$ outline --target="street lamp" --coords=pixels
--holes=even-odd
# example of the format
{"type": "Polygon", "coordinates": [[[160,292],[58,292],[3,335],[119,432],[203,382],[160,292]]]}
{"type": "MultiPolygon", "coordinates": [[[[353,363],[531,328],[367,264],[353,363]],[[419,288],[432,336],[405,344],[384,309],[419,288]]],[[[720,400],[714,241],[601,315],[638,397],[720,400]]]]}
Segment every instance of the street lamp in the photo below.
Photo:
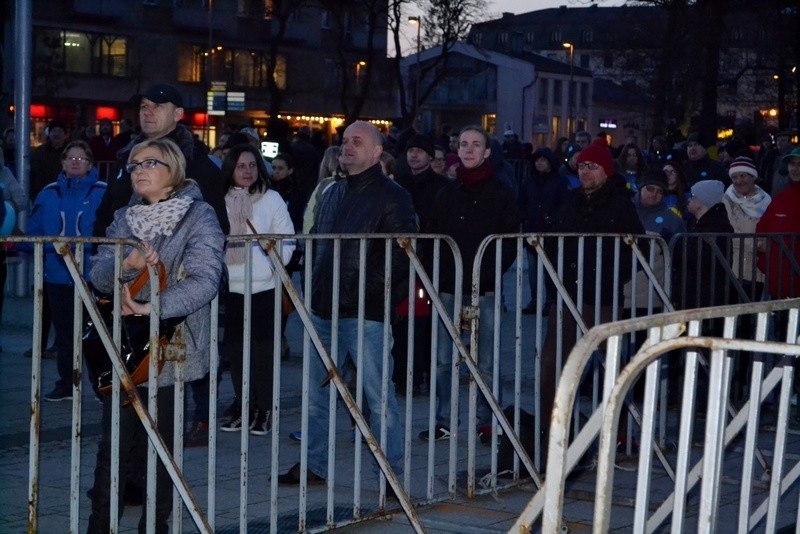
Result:
{"type": "Polygon", "coordinates": [[[361,60],[357,62],[356,67],[356,82],[357,88],[360,87],[360,72],[362,67],[366,66],[366,62],[362,60],[361,60]]]}
{"type": "Polygon", "coordinates": [[[418,102],[420,79],[420,64],[421,42],[421,18],[418,16],[409,16],[407,21],[411,24],[415,24],[417,28],[417,41],[416,64],[416,79],[415,84],[414,107],[414,112],[417,113],[418,107],[418,102]]]}
{"type": "MultiPolygon", "coordinates": [[[[572,100],[572,96],[574,76],[574,61],[573,63],[574,55],[574,44],[569,42],[563,43],[563,47],[569,49],[570,71],[568,93],[568,113],[569,117],[568,122],[568,134],[573,133],[574,122],[572,100]]],[[[577,96],[577,90],[576,92],[576,98],[577,96]]]]}

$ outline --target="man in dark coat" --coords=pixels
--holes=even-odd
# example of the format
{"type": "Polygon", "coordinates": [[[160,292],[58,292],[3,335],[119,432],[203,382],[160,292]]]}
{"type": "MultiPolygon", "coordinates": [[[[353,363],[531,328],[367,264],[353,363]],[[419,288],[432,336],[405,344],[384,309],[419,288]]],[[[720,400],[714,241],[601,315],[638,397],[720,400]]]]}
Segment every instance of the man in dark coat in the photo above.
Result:
{"type": "MultiPolygon", "coordinates": [[[[554,231],[560,233],[601,234],[645,234],[644,229],[626,189],[615,184],[612,180],[615,170],[611,153],[604,140],[598,139],[581,151],[577,159],[577,167],[581,186],[573,192],[573,199],[562,207],[554,225],[554,231]]],[[[623,287],[631,277],[631,249],[622,242],[618,258],[611,238],[565,237],[561,250],[557,239],[547,239],[545,249],[551,262],[557,266],[559,253],[563,254],[563,271],[561,279],[570,298],[577,303],[578,290],[582,288],[583,312],[582,319],[588,328],[595,325],[595,309],[599,307],[599,324],[615,320],[613,303],[623,303],[623,287]],[[598,271],[597,242],[603,239],[598,271]],[[582,262],[578,251],[582,240],[583,244],[582,262]]],[[[557,324],[562,326],[562,357],[566,358],[576,339],[577,320],[566,310],[561,321],[549,320],[541,358],[540,394],[543,440],[547,439],[557,380],[557,324]]]]}
{"type": "MultiPolygon", "coordinates": [[[[479,126],[467,126],[460,132],[458,153],[461,163],[457,171],[457,178],[440,191],[434,202],[425,232],[449,235],[460,249],[464,271],[461,287],[456,287],[454,260],[450,254],[442,254],[440,269],[440,296],[446,309],[453,310],[456,290],[460,292],[463,299],[471,299],[473,276],[473,261],[483,240],[489,235],[518,232],[521,218],[512,191],[495,177],[495,170],[488,160],[491,152],[489,135],[479,126]]],[[[495,266],[493,253],[485,257],[479,269],[480,293],[479,305],[478,364],[484,379],[491,384],[492,378],[494,335],[495,266]]],[[[438,326],[437,369],[436,383],[437,395],[436,423],[431,436],[427,429],[418,436],[424,441],[450,438],[453,359],[452,354],[453,340],[441,321],[438,326]]],[[[477,409],[479,433],[483,440],[490,435],[491,409],[481,396],[477,409]]],[[[502,247],[501,272],[506,272],[516,258],[515,247],[508,242],[502,247]]]]}
{"type": "MultiPolygon", "coordinates": [[[[406,159],[411,175],[401,175],[396,180],[411,194],[418,220],[421,230],[427,227],[435,199],[439,191],[449,183],[447,179],[434,171],[431,165],[436,152],[433,142],[429,137],[421,134],[414,134],[406,144],[406,159]]],[[[394,381],[400,391],[405,391],[408,354],[408,310],[407,301],[399,307],[406,312],[399,312],[397,320],[393,322],[393,336],[395,340],[393,355],[395,360],[394,381]]],[[[424,374],[430,367],[430,351],[431,329],[429,320],[417,320],[414,332],[414,348],[413,389],[415,393],[419,392],[424,381],[424,374]]],[[[418,252],[424,256],[431,251],[430,241],[421,243],[418,252]]],[[[414,312],[418,316],[427,310],[417,307],[414,312]]]]}
{"type": "MultiPolygon", "coordinates": [[[[361,248],[359,239],[344,239],[341,244],[339,256],[335,258],[333,240],[322,240],[315,246],[311,286],[311,319],[324,345],[330,349],[334,337],[338,340],[337,367],[341,368],[348,354],[361,364],[359,371],[365,398],[371,410],[370,423],[378,441],[382,443],[380,432],[385,416],[386,434],[386,457],[395,474],[402,474],[403,446],[400,413],[393,384],[389,381],[385,406],[382,402],[383,353],[391,348],[392,340],[389,335],[388,348],[384,347],[384,315],[386,278],[384,241],[368,240],[365,253],[364,321],[359,323],[361,248]],[[333,285],[338,284],[338,299],[333,300],[333,285]],[[334,259],[341,276],[334,279],[334,259]],[[338,328],[337,335],[333,336],[334,323],[338,328]],[[333,322],[334,315],[338,315],[338,323],[333,322]]],[[[347,175],[345,179],[335,182],[322,198],[311,233],[324,234],[403,234],[416,233],[418,228],[411,198],[405,190],[382,173],[379,161],[383,149],[380,133],[369,122],[357,121],[344,130],[340,164],[347,175]]],[[[328,471],[329,395],[329,373],[318,354],[313,354],[309,363],[308,434],[308,483],[322,483],[328,471]]],[[[408,262],[402,249],[396,243],[391,250],[392,294],[399,299],[407,289],[408,262]]],[[[299,485],[301,472],[299,462],[277,479],[280,484],[299,485]]],[[[392,362],[390,358],[386,375],[392,376],[392,362]]]]}
{"type": "Polygon", "coordinates": [[[138,143],[148,139],[170,138],[179,146],[186,159],[186,176],[197,182],[205,201],[213,207],[217,215],[221,228],[226,235],[230,231],[224,199],[226,192],[220,176],[220,171],[209,158],[207,148],[193,136],[192,132],[179,123],[184,114],[182,95],[173,87],[165,84],[155,84],[141,95],[139,114],[142,132],[118,153],[118,166],[116,172],[111,173],[105,195],[97,211],[94,236],[104,237],[106,229],[113,220],[113,215],[116,210],[129,204],[133,193],[130,174],[124,168],[131,149],[138,143]]]}
{"type": "Polygon", "coordinates": [[[698,131],[690,134],[687,138],[686,145],[686,154],[687,158],[684,164],[684,173],[689,187],[702,180],[720,180],[726,187],[730,184],[730,180],[722,164],[717,161],[712,160],[708,155],[707,148],[708,145],[703,137],[698,131]]]}
{"type": "MultiPolygon", "coordinates": [[[[526,233],[543,233],[552,232],[554,224],[560,209],[571,197],[567,178],[559,174],[559,164],[554,153],[547,146],[536,150],[532,156],[533,168],[529,176],[524,178],[520,187],[519,203],[523,221],[522,231],[526,233]]],[[[534,249],[528,249],[529,271],[529,280],[531,292],[531,302],[522,310],[522,314],[532,314],[536,312],[537,289],[537,256],[534,249]]],[[[545,284],[545,291],[547,296],[543,310],[545,314],[549,309],[552,291],[550,284],[545,284]]]]}

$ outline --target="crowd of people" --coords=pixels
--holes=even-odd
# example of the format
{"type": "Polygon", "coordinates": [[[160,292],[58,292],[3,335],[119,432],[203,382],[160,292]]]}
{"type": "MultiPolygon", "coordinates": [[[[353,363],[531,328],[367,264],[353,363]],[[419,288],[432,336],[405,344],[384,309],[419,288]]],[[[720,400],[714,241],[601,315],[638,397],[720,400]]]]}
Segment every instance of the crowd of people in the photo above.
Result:
{"type": "MultiPolygon", "coordinates": [[[[184,124],[183,96],[173,86],[156,84],[140,95],[138,130],[128,123],[116,137],[111,122],[103,118],[97,136],[69,141],[65,122],[51,120],[44,143],[31,153],[29,236],[122,237],[138,240],[143,248],[125,247],[122,282],[132,281],[147,265],[164,264],[169,284],[161,296],[161,316],[183,317],[188,334],[186,375],[196,407],[185,435],[187,447],[207,444],[210,300],[224,294],[225,342],[236,398],[226,412],[221,431],[266,434],[271,424],[274,341],[280,335],[283,359],[290,355],[285,316],[275,322],[276,268],[256,241],[249,252],[242,240],[225,243],[225,235],[286,234],[279,252],[290,273],[302,269],[303,247],[289,237],[298,233],[337,234],[360,233],[405,234],[418,232],[449,235],[458,245],[464,265],[463,282],[457,287],[454,260],[444,254],[439,269],[442,302],[451,310],[458,295],[468,298],[472,291],[473,261],[481,243],[488,235],[509,233],[658,234],[666,240],[683,233],[800,232],[800,148],[792,147],[790,133],[779,133],[771,145],[755,153],[736,139],[716,147],[695,131],[679,141],[657,137],[646,147],[629,138],[618,148],[610,147],[604,134],[593,137],[583,130],[549,148],[522,143],[511,129],[497,140],[479,126],[445,127],[437,138],[414,127],[381,133],[369,122],[350,123],[333,145],[325,148],[310,127],[302,126],[290,142],[286,134],[275,157],[262,156],[260,132],[249,126],[221,135],[218,146],[209,149],[184,124]],[[246,348],[250,354],[249,406],[246,413],[241,404],[246,348]],[[245,295],[251,294],[252,323],[249,348],[244,346],[245,295]],[[245,271],[247,254],[252,254],[251,273],[245,271]]],[[[388,347],[384,347],[385,248],[383,243],[367,243],[363,326],[358,324],[360,243],[344,241],[340,247],[338,301],[333,302],[334,244],[325,240],[313,249],[310,304],[313,322],[326,346],[338,339],[335,362],[311,358],[308,436],[292,435],[308,441],[308,481],[324,482],[327,472],[328,365],[343,367],[347,359],[361,358],[364,390],[373,430],[385,415],[386,436],[377,435],[395,472],[402,472],[401,418],[394,390],[405,391],[408,273],[405,254],[397,245],[391,250],[392,302],[397,305],[388,347]],[[381,379],[386,364],[393,381],[384,400],[381,379]],[[385,362],[384,348],[394,356],[385,362]]],[[[58,361],[58,379],[44,401],[72,399],[72,317],[61,303],[72,299],[72,282],[63,260],[51,246],[45,249],[45,306],[39,352],[58,361]],[[46,347],[51,322],[55,331],[54,349],[46,347]]],[[[588,243],[580,257],[576,241],[566,241],[564,250],[547,250],[565,256],[564,287],[573,298],[581,287],[602,289],[583,293],[584,302],[600,306],[600,315],[587,311],[585,324],[611,320],[612,303],[623,298],[627,307],[642,307],[642,296],[625,293],[625,283],[635,276],[630,256],[619,260],[618,284],[605,280],[614,270],[595,272],[594,265],[614,263],[615,258],[594,258],[597,248],[588,243]]],[[[437,396],[436,421],[418,435],[424,441],[450,438],[453,373],[452,342],[443,323],[439,323],[436,375],[429,378],[431,328],[418,327],[413,336],[417,351],[412,386],[415,394],[435,379],[437,396]]],[[[800,284],[777,247],[763,249],[743,241],[734,251],[736,276],[772,297],[800,296],[800,284]],[[765,287],[764,272],[778,264],[785,279],[771,277],[765,287]]],[[[103,435],[98,452],[92,500],[91,531],[107,531],[109,518],[110,397],[104,397],[103,435]]],[[[486,379],[491,379],[496,277],[494,264],[480,268],[479,368],[486,379]]],[[[113,246],[85,247],[85,278],[99,291],[111,293],[115,283],[113,246]]],[[[5,132],[1,190],[17,211],[28,210],[28,202],[13,175],[13,130],[5,132]]],[[[554,299],[554,286],[544,283],[543,302],[538,302],[537,254],[527,250],[531,299],[521,313],[548,315],[554,299]]],[[[543,413],[549,413],[555,386],[555,332],[547,331],[542,359],[543,413]]],[[[172,510],[163,469],[158,470],[157,526],[164,525],[172,510]]],[[[123,411],[121,438],[131,445],[147,439],[131,410],[123,411]]],[[[150,312],[148,292],[135,298],[123,290],[123,314],[146,314],[150,312]]],[[[171,411],[173,375],[167,367],[159,376],[159,407],[171,411]]],[[[489,406],[483,401],[478,408],[479,435],[491,433],[489,406]]],[[[702,284],[695,305],[714,305],[715,284],[702,284]]],[[[299,484],[302,475],[299,462],[278,479],[283,484],[299,484]]],[[[142,460],[126,454],[119,459],[132,487],[136,478],[130,467],[142,460]]],[[[515,260],[515,249],[504,246],[499,273],[505,273],[515,260]]],[[[158,415],[158,426],[170,444],[172,417],[158,415]]],[[[430,269],[432,257],[423,245],[418,252],[430,269]]],[[[5,248],[0,248],[0,274],[5,280],[5,248]]],[[[561,328],[574,331],[578,324],[568,317],[561,328]]],[[[415,313],[430,313],[422,301],[415,313]]],[[[286,127],[276,121],[272,135],[286,127]]]]}

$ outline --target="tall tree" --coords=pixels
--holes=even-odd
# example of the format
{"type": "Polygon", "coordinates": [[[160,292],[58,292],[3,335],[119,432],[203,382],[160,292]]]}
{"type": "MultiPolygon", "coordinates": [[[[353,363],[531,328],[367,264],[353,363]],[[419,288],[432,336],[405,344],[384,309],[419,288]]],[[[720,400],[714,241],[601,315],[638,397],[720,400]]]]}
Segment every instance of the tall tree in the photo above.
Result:
{"type": "Polygon", "coordinates": [[[448,58],[454,45],[459,41],[465,39],[472,24],[485,18],[487,14],[487,0],[419,0],[413,1],[389,0],[389,24],[395,46],[395,55],[392,59],[397,85],[400,111],[405,123],[409,124],[418,113],[418,109],[428,98],[448,73],[448,58]],[[413,79],[416,83],[411,83],[403,77],[401,63],[402,57],[401,32],[407,23],[408,15],[412,14],[411,5],[420,10],[413,14],[419,16],[421,47],[426,49],[440,46],[438,54],[433,58],[413,66],[409,71],[409,79],[413,79]]]}
{"type": "Polygon", "coordinates": [[[290,19],[309,5],[310,0],[273,0],[265,5],[265,16],[271,21],[269,34],[267,38],[267,51],[266,64],[267,72],[266,81],[267,89],[270,95],[268,112],[271,117],[277,117],[281,111],[284,95],[284,89],[283,84],[279,82],[278,71],[281,67],[281,49],[286,41],[286,34],[290,19]]]}
{"type": "Polygon", "coordinates": [[[385,62],[381,40],[385,38],[386,32],[385,22],[387,18],[386,0],[322,0],[322,6],[330,13],[332,29],[337,33],[336,48],[339,76],[339,97],[346,124],[358,119],[373,91],[376,74],[383,70],[385,62]],[[355,38],[362,33],[353,30],[366,28],[366,33],[363,41],[355,38]]]}

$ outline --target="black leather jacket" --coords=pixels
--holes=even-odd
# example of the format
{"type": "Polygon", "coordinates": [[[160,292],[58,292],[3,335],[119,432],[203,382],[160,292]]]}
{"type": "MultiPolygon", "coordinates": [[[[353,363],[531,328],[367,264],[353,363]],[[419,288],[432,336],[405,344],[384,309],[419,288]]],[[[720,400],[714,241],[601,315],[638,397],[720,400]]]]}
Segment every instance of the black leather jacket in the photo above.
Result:
{"type": "MultiPolygon", "coordinates": [[[[350,176],[332,185],[322,198],[311,234],[360,234],[417,233],[418,225],[410,193],[382,174],[380,165],[376,164],[362,173],[350,176]]],[[[332,239],[315,242],[312,274],[311,305],[313,312],[322,318],[331,319],[333,308],[333,272],[334,250],[332,239]]],[[[385,301],[384,286],[386,280],[384,246],[384,240],[366,240],[366,272],[365,319],[383,322],[385,301]]],[[[359,239],[346,239],[341,242],[339,298],[339,317],[354,318],[358,316],[359,278],[359,239]]],[[[392,250],[392,302],[399,302],[407,293],[408,260],[404,251],[395,244],[392,250]]]]}

